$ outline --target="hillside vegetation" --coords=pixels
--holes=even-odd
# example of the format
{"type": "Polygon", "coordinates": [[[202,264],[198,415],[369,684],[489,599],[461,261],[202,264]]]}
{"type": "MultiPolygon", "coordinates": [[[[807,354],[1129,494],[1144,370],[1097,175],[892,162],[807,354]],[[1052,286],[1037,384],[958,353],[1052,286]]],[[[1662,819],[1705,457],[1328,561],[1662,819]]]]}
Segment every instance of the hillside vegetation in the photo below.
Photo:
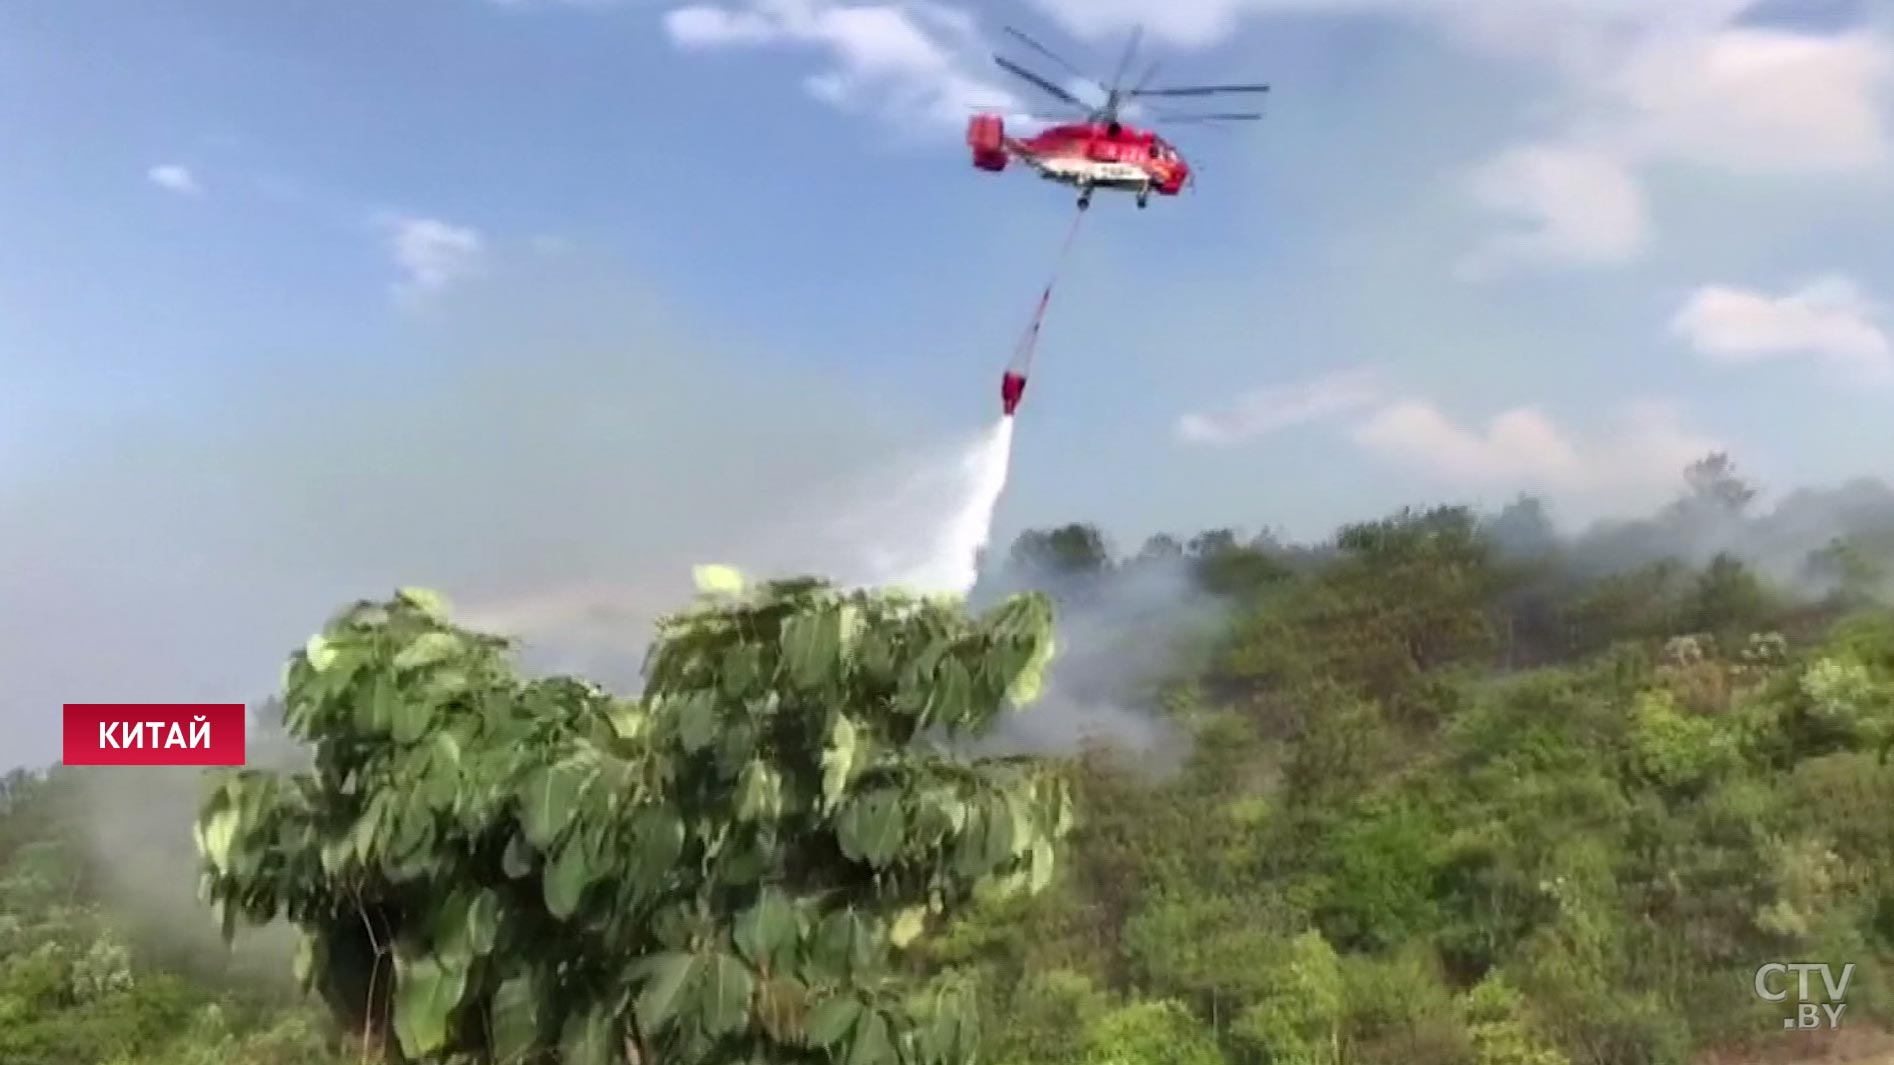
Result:
{"type": "MultiPolygon", "coordinates": [[[[1894,493],[1873,485],[1790,497],[1767,515],[1724,457],[1690,469],[1686,495],[1652,518],[1561,540],[1532,499],[1485,517],[1457,507],[1404,511],[1306,547],[1218,532],[1152,540],[1128,558],[1084,524],[1022,535],[1007,562],[1009,585],[1038,589],[980,613],[798,581],[711,596],[661,630],[643,695],[619,698],[578,680],[518,677],[505,644],[456,627],[429,596],[352,606],[293,658],[280,710],[285,731],[312,752],[303,776],[256,771],[212,782],[199,824],[208,894],[229,922],[287,916],[306,932],[292,968],[319,994],[295,994],[290,953],[259,963],[205,951],[110,890],[83,773],[14,774],[0,797],[0,1063],[342,1062],[372,1054],[431,1061],[841,1062],[868,1065],[1616,1065],[1793,1060],[1822,1042],[1782,1032],[1793,1003],[1758,1000],[1755,969],[1775,960],[1854,964],[1842,1028],[1862,1034],[1894,1023],[1894,661],[1894,613],[1881,606],[1894,548],[1894,493]],[[1218,621],[1178,642],[1162,669],[1110,694],[1189,738],[1181,766],[1098,743],[1051,759],[973,758],[934,738],[990,735],[1031,693],[1047,635],[1144,573],[1178,572],[1218,621]]],[[[180,878],[197,872],[183,822],[180,878]]]]}

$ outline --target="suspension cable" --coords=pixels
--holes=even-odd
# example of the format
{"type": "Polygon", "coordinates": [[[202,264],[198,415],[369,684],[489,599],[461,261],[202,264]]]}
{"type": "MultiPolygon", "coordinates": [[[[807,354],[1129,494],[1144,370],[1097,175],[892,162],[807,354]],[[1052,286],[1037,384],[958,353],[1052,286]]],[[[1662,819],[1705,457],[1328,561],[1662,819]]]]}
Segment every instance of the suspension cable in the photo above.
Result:
{"type": "Polygon", "coordinates": [[[1087,212],[1081,207],[1076,213],[1057,254],[1049,279],[1026,330],[1008,365],[1008,371],[1023,377],[1029,376],[1033,357],[1039,336],[1050,302],[1087,212]]]}

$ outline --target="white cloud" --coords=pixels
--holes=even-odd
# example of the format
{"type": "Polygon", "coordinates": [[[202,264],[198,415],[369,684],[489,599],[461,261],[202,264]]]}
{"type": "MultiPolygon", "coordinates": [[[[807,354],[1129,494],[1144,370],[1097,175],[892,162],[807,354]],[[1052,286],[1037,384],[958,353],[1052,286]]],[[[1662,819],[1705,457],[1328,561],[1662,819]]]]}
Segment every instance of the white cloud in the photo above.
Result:
{"type": "Polygon", "coordinates": [[[1272,7],[1297,6],[1246,0],[1036,0],[1036,4],[1074,32],[1095,39],[1141,26],[1154,37],[1179,46],[1196,47],[1212,44],[1228,36],[1236,27],[1243,14],[1272,7]]]}
{"type": "Polygon", "coordinates": [[[1819,359],[1866,379],[1884,381],[1894,378],[1894,342],[1877,322],[1881,311],[1849,277],[1832,276],[1818,279],[1793,292],[1778,296],[1754,290],[1722,285],[1705,285],[1694,292],[1670,322],[1672,333],[1686,341],[1705,361],[1729,365],[1798,358],[1819,359]]]}
{"type": "Polygon", "coordinates": [[[1519,52],[1570,51],[1573,43],[1555,41],[1549,30],[1569,31],[1582,26],[1595,36],[1656,24],[1683,24],[1727,20],[1752,4],[1754,0],[1034,0],[1034,4],[1073,32],[1093,38],[1115,35],[1141,25],[1154,37],[1180,47],[1203,47],[1226,39],[1247,17],[1299,13],[1364,13],[1416,18],[1442,23],[1469,40],[1486,47],[1519,52]]]}
{"type": "Polygon", "coordinates": [[[1521,407],[1501,413],[1484,426],[1458,424],[1427,400],[1411,399],[1386,405],[1353,429],[1353,439],[1366,451],[1447,487],[1508,492],[1524,490],[1544,492],[1585,516],[1636,510],[1673,490],[1683,467],[1717,447],[1717,441],[1686,428],[1678,411],[1667,404],[1648,401],[1629,404],[1596,434],[1581,437],[1563,428],[1537,407],[1521,407]]]}
{"type": "Polygon", "coordinates": [[[685,48],[707,48],[764,44],[782,39],[784,35],[780,26],[760,13],[700,5],[676,9],[666,14],[664,26],[674,42],[685,48]]]}
{"type": "Polygon", "coordinates": [[[162,164],[151,167],[147,172],[147,179],[154,184],[169,191],[183,195],[196,195],[201,192],[201,187],[192,172],[184,166],[177,164],[162,164]]]}
{"type": "Polygon", "coordinates": [[[1596,266],[1619,263],[1634,257],[1645,247],[1649,225],[1644,191],[1622,160],[1606,152],[1571,146],[1535,145],[1509,149],[1480,167],[1470,176],[1469,192],[1480,205],[1512,222],[1511,228],[1492,237],[1461,264],[1462,276],[1483,277],[1512,267],[1563,264],[1596,266]]]}
{"type": "Polygon", "coordinates": [[[1485,429],[1456,425],[1428,401],[1406,400],[1385,406],[1355,429],[1356,442],[1382,456],[1408,463],[1450,481],[1468,483],[1500,483],[1516,481],[1565,481],[1571,479],[1579,465],[1576,452],[1555,426],[1535,408],[1520,408],[1500,414],[1485,429]]]}
{"type": "Polygon", "coordinates": [[[963,124],[973,108],[1016,109],[1014,98],[973,73],[986,67],[974,59],[984,51],[971,19],[955,8],[929,3],[847,5],[827,0],[752,0],[743,6],[696,4],[669,11],[663,26],[676,46],[692,49],[801,45],[826,51],[829,67],[805,80],[805,88],[820,100],[848,110],[870,110],[898,119],[926,118],[952,125],[963,124]]]}
{"type": "Polygon", "coordinates": [[[1542,230],[1525,245],[1507,236],[1474,254],[1472,275],[1489,274],[1504,266],[1551,262],[1594,265],[1632,260],[1645,247],[1641,172],[1656,163],[1680,163],[1734,173],[1816,177],[1861,173],[1886,165],[1891,155],[1886,104],[1888,83],[1894,74],[1894,43],[1868,32],[1821,36],[1717,23],[1739,13],[1708,0],[1689,19],[1660,20],[1592,38],[1564,58],[1572,86],[1571,117],[1559,137],[1580,148],[1565,149],[1565,166],[1522,164],[1544,148],[1511,148],[1477,170],[1471,192],[1485,207],[1501,213],[1537,215],[1542,230]]]}
{"type": "Polygon", "coordinates": [[[1884,164],[1891,151],[1884,110],[1884,93],[1894,72],[1894,44],[1868,32],[1817,36],[1770,29],[1731,27],[1707,34],[1658,39],[1632,55],[1607,85],[1630,129],[1627,150],[1645,156],[1674,159],[1746,173],[1830,174],[1855,172],[1884,164]]]}
{"type": "Polygon", "coordinates": [[[473,275],[478,270],[486,244],[478,231],[432,218],[405,216],[383,219],[389,252],[407,276],[404,287],[409,292],[437,292],[473,275]]]}
{"type": "Polygon", "coordinates": [[[1301,382],[1258,389],[1237,398],[1233,403],[1215,410],[1189,413],[1179,419],[1176,429],[1178,438],[1186,443],[1216,446],[1235,445],[1277,430],[1329,418],[1370,405],[1381,395],[1381,384],[1372,370],[1355,369],[1332,373],[1301,382]]]}

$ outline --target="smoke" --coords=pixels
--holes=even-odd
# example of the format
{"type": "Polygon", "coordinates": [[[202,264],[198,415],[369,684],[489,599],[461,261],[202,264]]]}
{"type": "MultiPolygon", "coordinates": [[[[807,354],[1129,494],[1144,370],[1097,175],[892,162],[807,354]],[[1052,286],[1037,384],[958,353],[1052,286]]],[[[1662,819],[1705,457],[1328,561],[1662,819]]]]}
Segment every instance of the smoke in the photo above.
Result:
{"type": "MultiPolygon", "coordinates": [[[[1580,572],[1596,575],[1628,571],[1666,558],[1701,566],[1722,553],[1741,560],[1780,591],[1804,600],[1818,600],[1837,590],[1835,574],[1824,574],[1812,564],[1817,555],[1839,541],[1857,544],[1883,560],[1894,557],[1894,490],[1880,480],[1862,478],[1834,487],[1800,488],[1783,495],[1769,507],[1723,506],[1686,498],[1643,520],[1603,523],[1584,530],[1569,542],[1570,557],[1580,572]]],[[[1885,600],[1890,589],[1882,586],[1847,590],[1885,600]]]]}
{"type": "Polygon", "coordinates": [[[112,768],[77,771],[70,814],[84,832],[80,842],[100,898],[154,960],[171,967],[207,974],[222,974],[231,984],[258,992],[288,994],[294,987],[288,962],[294,947],[294,930],[281,923],[262,928],[243,927],[227,946],[210,910],[197,899],[198,860],[189,829],[197,813],[203,781],[198,770],[112,768]]]}
{"type": "Polygon", "coordinates": [[[1064,756],[1100,744],[1135,753],[1142,769],[1162,776],[1180,767],[1190,748],[1189,734],[1164,706],[1167,688],[1188,673],[1188,664],[1225,621],[1229,605],[1202,590],[1186,558],[1157,558],[1132,561],[1099,573],[1063,578],[1010,564],[985,575],[971,598],[976,607],[1027,589],[1043,591],[1055,600],[1055,650],[1040,699],[1003,719],[994,733],[972,748],[979,752],[1064,756]]]}

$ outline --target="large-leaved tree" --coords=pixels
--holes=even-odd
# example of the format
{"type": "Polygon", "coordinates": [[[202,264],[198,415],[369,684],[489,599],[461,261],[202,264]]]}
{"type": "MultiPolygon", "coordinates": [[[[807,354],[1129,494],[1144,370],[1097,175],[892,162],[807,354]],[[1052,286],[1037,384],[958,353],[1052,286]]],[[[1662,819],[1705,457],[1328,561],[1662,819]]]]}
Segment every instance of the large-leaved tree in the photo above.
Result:
{"type": "Polygon", "coordinates": [[[419,590],[349,608],[290,658],[283,701],[285,726],[314,756],[306,772],[232,771],[217,781],[197,823],[204,892],[226,925],[286,918],[303,931],[297,974],[396,1059],[435,1062],[677,1063],[834,1061],[854,1065],[962,1065],[979,1044],[972,989],[949,974],[920,975],[900,952],[974,895],[1036,892],[1048,883],[1072,810],[1064,782],[1031,759],[964,759],[940,738],[984,732],[1010,706],[1029,700],[1051,651],[1050,607],[1041,596],[1018,596],[976,619],[954,602],[842,590],[808,580],[706,591],[692,609],[661,622],[636,699],[573,678],[525,679],[513,667],[509,642],[455,626],[438,597],[419,590]]]}

